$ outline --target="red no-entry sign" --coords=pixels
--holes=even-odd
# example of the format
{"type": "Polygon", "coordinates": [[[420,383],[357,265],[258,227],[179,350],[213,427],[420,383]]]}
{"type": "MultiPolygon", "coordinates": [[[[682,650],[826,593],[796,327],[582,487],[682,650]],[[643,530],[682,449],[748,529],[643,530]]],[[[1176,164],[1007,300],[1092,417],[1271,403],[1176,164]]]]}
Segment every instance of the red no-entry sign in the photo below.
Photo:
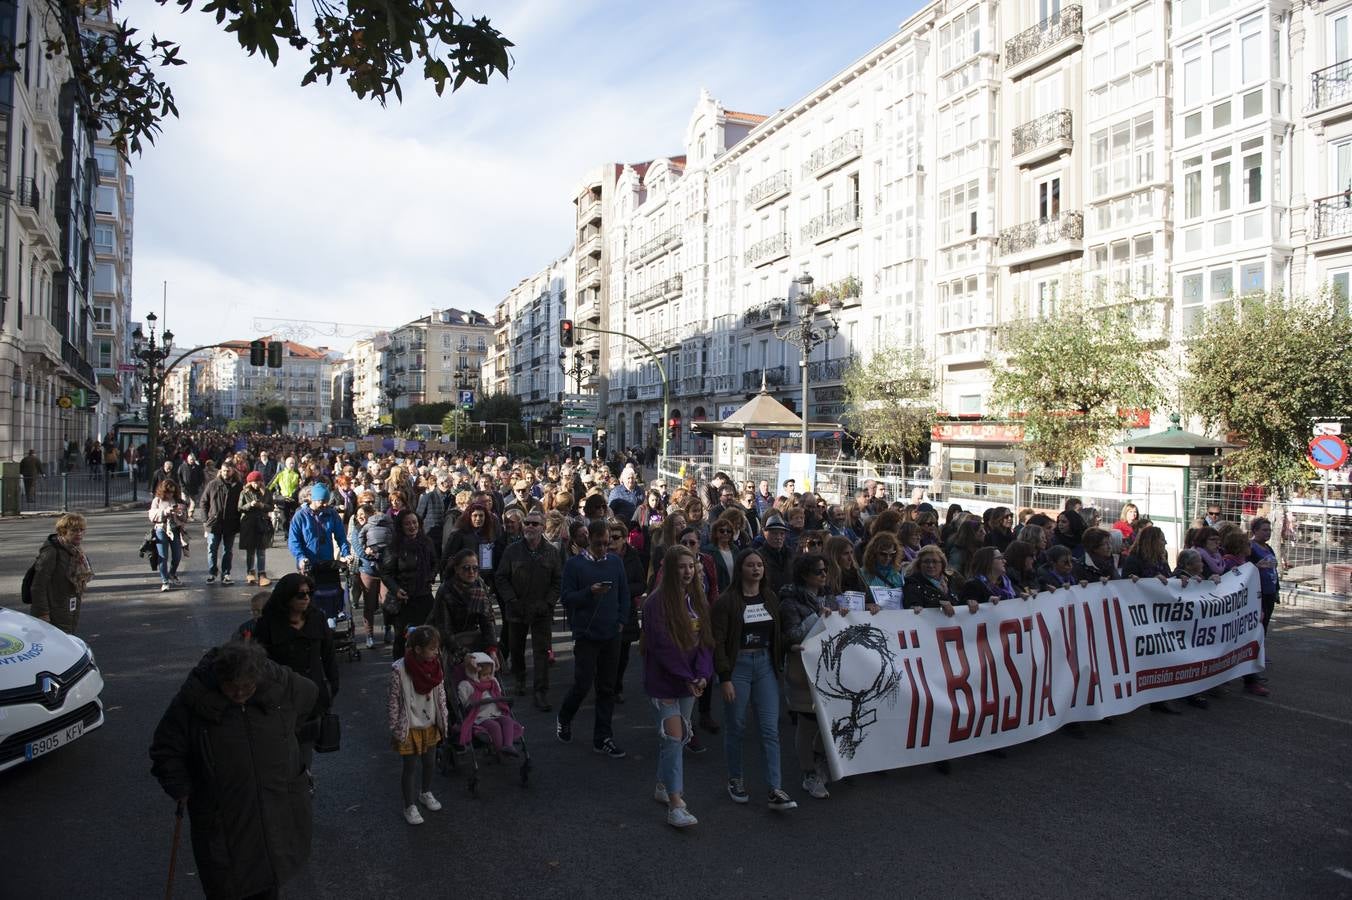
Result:
{"type": "Polygon", "coordinates": [[[1349,450],[1345,441],[1337,435],[1320,435],[1312,439],[1308,446],[1308,458],[1315,467],[1324,470],[1334,470],[1342,467],[1348,460],[1349,450]]]}

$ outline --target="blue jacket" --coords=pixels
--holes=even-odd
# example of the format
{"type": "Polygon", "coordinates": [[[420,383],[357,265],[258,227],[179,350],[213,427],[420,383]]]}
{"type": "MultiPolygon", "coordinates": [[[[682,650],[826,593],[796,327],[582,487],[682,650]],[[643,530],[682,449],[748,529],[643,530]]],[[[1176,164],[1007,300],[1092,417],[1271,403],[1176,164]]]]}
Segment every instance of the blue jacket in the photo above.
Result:
{"type": "Polygon", "coordinates": [[[575,639],[608,640],[619,636],[622,626],[629,616],[631,600],[623,563],[617,555],[609,552],[601,561],[593,561],[584,552],[568,558],[563,567],[560,598],[575,639]],[[610,589],[597,597],[591,592],[591,585],[603,581],[611,581],[610,589]]]}
{"type": "Polygon", "coordinates": [[[335,558],[333,550],[333,539],[337,541],[342,556],[350,555],[350,546],[340,515],[331,507],[327,507],[319,515],[308,507],[301,507],[293,516],[288,535],[288,546],[293,557],[298,561],[305,559],[315,562],[331,561],[335,558]]]}

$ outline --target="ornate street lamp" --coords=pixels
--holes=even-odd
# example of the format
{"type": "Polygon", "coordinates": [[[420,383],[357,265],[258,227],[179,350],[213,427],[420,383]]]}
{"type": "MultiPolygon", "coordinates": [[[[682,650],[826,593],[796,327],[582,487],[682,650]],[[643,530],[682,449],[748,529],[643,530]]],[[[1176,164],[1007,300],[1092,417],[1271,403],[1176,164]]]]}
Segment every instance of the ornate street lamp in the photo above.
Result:
{"type": "Polygon", "coordinates": [[[775,336],[800,348],[801,390],[802,394],[800,415],[802,420],[801,439],[801,453],[809,453],[809,420],[808,409],[809,381],[808,360],[813,349],[834,337],[839,332],[839,315],[844,303],[834,296],[827,304],[820,304],[813,297],[813,278],[805,271],[791,281],[789,299],[797,306],[797,322],[790,325],[784,325],[787,304],[782,300],[773,300],[769,311],[775,336]]]}
{"type": "Polygon", "coordinates": [[[139,374],[147,404],[147,442],[150,456],[148,472],[158,465],[159,449],[158,445],[162,406],[162,394],[165,377],[165,361],[172,354],[173,333],[166,329],[157,341],[155,330],[158,317],[152,312],[146,315],[149,333],[148,338],[139,326],[133,331],[133,356],[139,361],[135,364],[139,374]]]}

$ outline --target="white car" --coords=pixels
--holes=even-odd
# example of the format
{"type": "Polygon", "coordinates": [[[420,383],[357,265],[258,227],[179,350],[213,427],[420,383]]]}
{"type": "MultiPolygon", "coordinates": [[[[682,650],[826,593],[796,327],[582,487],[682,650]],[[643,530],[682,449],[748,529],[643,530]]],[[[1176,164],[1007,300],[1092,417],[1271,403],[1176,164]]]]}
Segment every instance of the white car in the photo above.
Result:
{"type": "Polygon", "coordinates": [[[0,608],[0,772],[68,744],[104,723],[104,709],[99,697],[104,683],[88,644],[35,617],[14,610],[0,608]]]}

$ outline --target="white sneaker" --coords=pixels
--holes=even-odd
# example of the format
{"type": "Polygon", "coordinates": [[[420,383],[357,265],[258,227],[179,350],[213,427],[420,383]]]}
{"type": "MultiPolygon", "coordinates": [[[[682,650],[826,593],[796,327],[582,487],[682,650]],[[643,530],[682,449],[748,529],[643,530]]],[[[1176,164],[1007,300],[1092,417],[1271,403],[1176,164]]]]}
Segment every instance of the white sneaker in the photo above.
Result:
{"type": "Polygon", "coordinates": [[[162,583],[160,590],[162,592],[168,592],[172,589],[169,583],[165,582],[166,583],[162,583]]]}
{"type": "Polygon", "coordinates": [[[803,790],[815,799],[825,799],[830,797],[829,792],[824,783],[816,773],[807,775],[803,778],[802,785],[803,790]]]}
{"type": "Polygon", "coordinates": [[[653,796],[655,801],[664,804],[668,804],[670,799],[667,789],[664,785],[660,783],[656,785],[653,796]]]}
{"type": "Polygon", "coordinates": [[[439,811],[443,807],[431,792],[424,792],[419,795],[419,801],[430,811],[439,811]]]}
{"type": "Polygon", "coordinates": [[[686,828],[697,824],[698,820],[684,806],[669,809],[667,815],[667,822],[674,827],[679,828],[686,828]]]}
{"type": "Polygon", "coordinates": [[[404,811],[403,816],[406,822],[410,825],[422,825],[424,821],[416,805],[410,805],[404,811]]]}
{"type": "Polygon", "coordinates": [[[369,635],[366,637],[366,641],[365,645],[367,649],[372,649],[375,643],[373,635],[369,635]]]}

